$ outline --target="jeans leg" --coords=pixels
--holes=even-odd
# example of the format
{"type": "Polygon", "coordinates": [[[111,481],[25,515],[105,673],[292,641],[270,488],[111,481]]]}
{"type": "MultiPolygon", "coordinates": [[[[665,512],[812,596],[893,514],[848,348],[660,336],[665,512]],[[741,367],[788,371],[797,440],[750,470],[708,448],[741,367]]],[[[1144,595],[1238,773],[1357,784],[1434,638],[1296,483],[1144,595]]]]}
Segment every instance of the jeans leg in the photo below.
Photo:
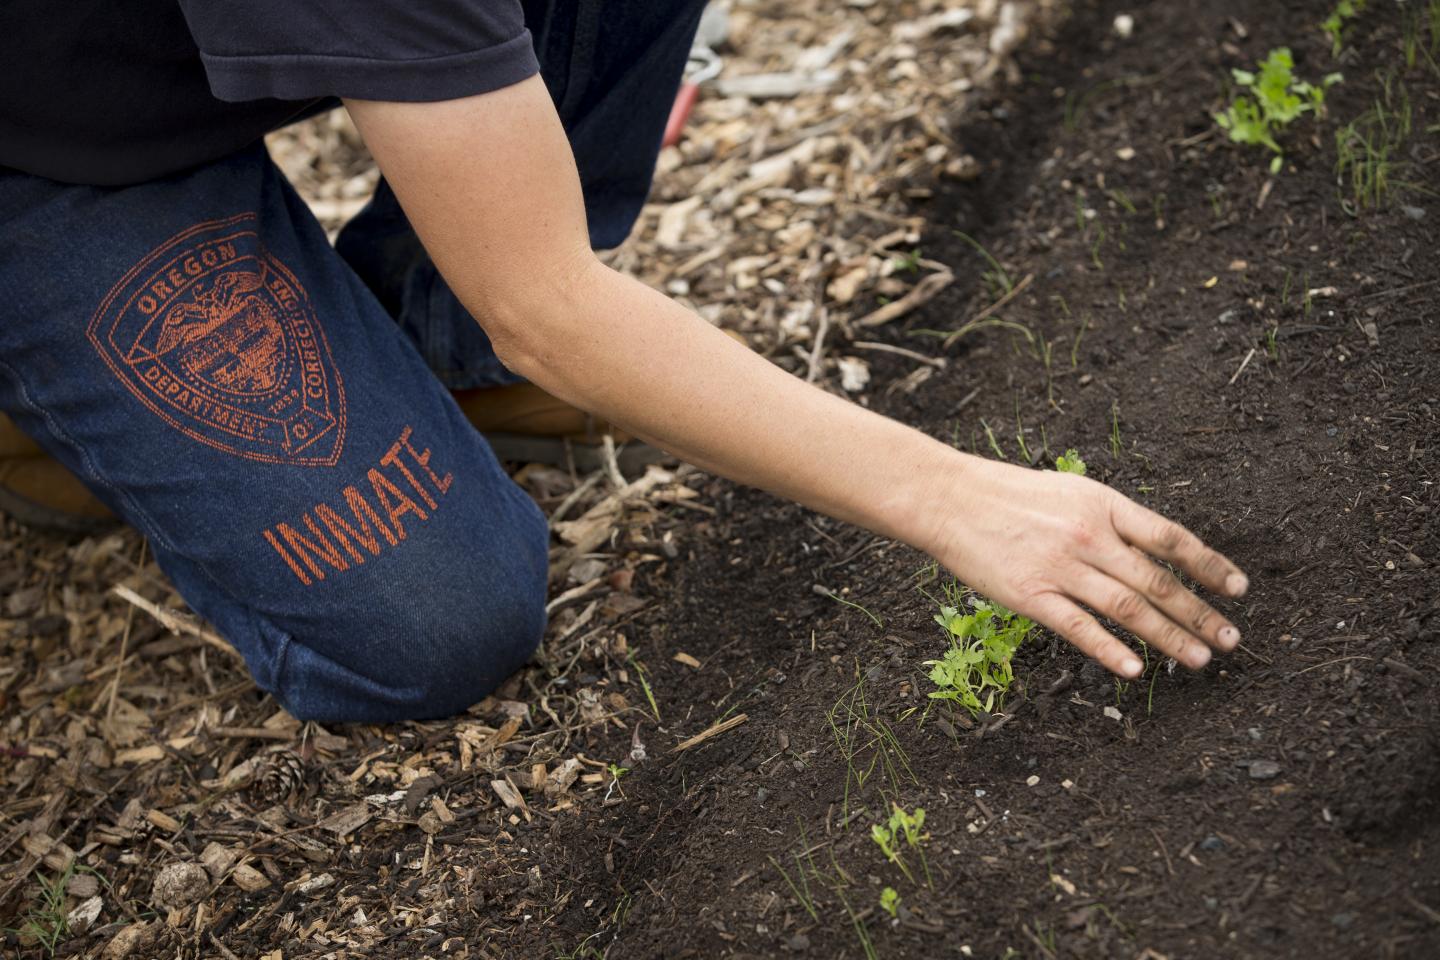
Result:
{"type": "Polygon", "coordinates": [[[300,718],[373,722],[450,715],[489,692],[528,658],[543,635],[548,536],[542,513],[510,479],[373,295],[335,253],[304,205],[259,147],[182,175],[127,188],[76,187],[0,170],[0,408],[150,540],[158,561],[188,602],[241,651],[258,683],[300,718]]]}

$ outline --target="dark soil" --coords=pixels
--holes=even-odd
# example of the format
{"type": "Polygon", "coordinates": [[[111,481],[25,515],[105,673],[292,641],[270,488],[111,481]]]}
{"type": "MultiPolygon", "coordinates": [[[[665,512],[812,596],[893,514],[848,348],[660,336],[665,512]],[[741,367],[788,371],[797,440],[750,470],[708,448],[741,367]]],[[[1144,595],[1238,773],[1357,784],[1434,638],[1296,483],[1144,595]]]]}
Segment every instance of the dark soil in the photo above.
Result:
{"type": "MultiPolygon", "coordinates": [[[[100,865],[110,923],[65,942],[58,956],[95,956],[130,923],[151,938],[131,956],[606,957],[765,957],[1428,958],[1440,956],[1440,537],[1435,441],[1440,435],[1440,201],[1433,189],[1394,190],[1379,209],[1358,210],[1337,183],[1335,131],[1403,85],[1413,124],[1391,179],[1440,184],[1440,66],[1404,66],[1401,5],[1379,0],[1350,28],[1339,65],[1318,27],[1333,1],[1081,0],[1050,36],[1031,40],[1009,91],[957,104],[956,143],[980,162],[980,178],[909,185],[926,218],[977,238],[1025,289],[998,314],[1013,327],[976,329],[946,351],[928,334],[983,315],[1007,282],[951,229],[931,229],[922,255],[951,265],[960,281],[879,336],[950,362],[925,380],[904,356],[872,352],[871,405],[969,450],[1047,466],[1074,447],[1097,478],[1187,525],[1250,572],[1250,596],[1223,606],[1245,634],[1242,649],[1195,675],[1150,656],[1147,675],[1126,687],[1045,632],[1022,646],[1004,711],[977,721],[929,700],[925,662],[946,650],[931,599],[944,583],[921,554],[755,492],[710,480],[705,501],[654,520],[641,541],[617,541],[625,575],[589,629],[547,649],[539,665],[459,721],[325,731],[281,725],[238,666],[138,619],[130,650],[209,693],[125,721],[140,731],[207,709],[216,715],[164,733],[165,762],[96,771],[82,724],[39,753],[31,728],[85,678],[82,664],[12,710],[6,733],[20,778],[0,847],[47,876],[58,848],[34,843],[46,830],[100,865]],[[1343,69],[1325,120],[1304,119],[1284,135],[1288,166],[1272,180],[1264,150],[1234,148],[1213,128],[1225,78],[1283,43],[1307,80],[1343,69]],[[217,847],[245,856],[251,886],[221,865],[205,901],[164,917],[147,906],[156,869],[217,847]],[[892,802],[926,809],[924,858],[907,851],[908,879],[870,839],[892,802]],[[594,757],[571,793],[545,797],[529,764],[594,757]],[[677,743],[741,712],[748,720],[679,753],[677,743]],[[504,807],[492,782],[507,776],[530,798],[524,810],[504,807]],[[227,783],[242,757],[265,761],[247,793],[227,783]],[[894,921],[877,904],[887,885],[902,898],[894,921]],[[1136,17],[1132,40],[1111,31],[1117,13],[1136,17]],[[632,769],[611,785],[608,760],[632,769]],[[42,800],[41,775],[64,780],[42,800]]],[[[67,555],[76,567],[125,556],[104,544],[67,555]]],[[[32,646],[54,654],[67,624],[55,617],[32,646]]],[[[45,956],[13,933],[0,935],[0,955],[45,956]]],[[[5,876],[0,905],[25,879],[5,876]]]]}
{"type": "MultiPolygon", "coordinates": [[[[645,731],[652,757],[624,780],[625,801],[594,815],[557,823],[537,846],[546,872],[575,890],[532,944],[605,957],[864,956],[867,937],[878,956],[1429,957],[1440,955],[1440,620],[1435,440],[1440,435],[1439,206],[1433,194],[1396,192],[1382,209],[1348,213],[1336,181],[1334,131],[1380,96],[1380,73],[1399,70],[1414,112],[1404,180],[1440,183],[1440,71],[1402,66],[1400,14],[1380,3],[1352,29],[1326,122],[1298,124],[1285,171],[1269,184],[1262,151],[1236,149],[1211,132],[1224,76],[1288,43],[1304,78],[1337,69],[1317,25],[1329,2],[1087,4],[1023,62],[1024,82],[1001,99],[976,104],[959,139],[984,165],[977,183],[935,185],[929,218],[975,234],[1027,289],[1002,315],[1052,348],[1049,370],[1022,336],[994,328],[961,340],[949,369],[881,404],[888,413],[985,454],[987,423],[1007,458],[1020,458],[1016,433],[1045,466],[1067,446],[1081,451],[1094,476],[1187,525],[1250,571],[1251,595],[1224,607],[1242,628],[1244,648],[1196,675],[1159,664],[1127,688],[1047,634],[1023,647],[1016,664],[1024,686],[999,717],[973,727],[938,706],[920,723],[929,686],[920,663],[943,652],[921,555],[752,492],[723,488],[709,541],[645,588],[667,599],[643,615],[629,642],[648,665],[663,724],[645,731]],[[860,683],[873,721],[888,725],[909,765],[847,789],[847,763],[828,718],[860,683]],[[929,889],[913,854],[914,883],[884,861],[868,834],[890,798],[927,810],[929,889]],[[668,744],[738,710],[749,722],[677,757],[668,744]],[[1116,13],[1135,13],[1136,36],[1124,43],[1109,31],[1116,13]],[[902,895],[898,922],[875,906],[885,885],[902,895]],[[812,585],[842,592],[885,624],[820,594],[812,585]],[[678,649],[702,661],[699,671],[669,660],[678,649]]],[[[958,237],[936,230],[923,249],[967,277],[891,334],[897,344],[933,352],[922,328],[951,329],[993,301],[980,257],[958,237]]],[[[863,770],[880,752],[862,735],[854,763],[863,770]]],[[[913,367],[896,357],[877,368],[896,381],[913,367]]]]}

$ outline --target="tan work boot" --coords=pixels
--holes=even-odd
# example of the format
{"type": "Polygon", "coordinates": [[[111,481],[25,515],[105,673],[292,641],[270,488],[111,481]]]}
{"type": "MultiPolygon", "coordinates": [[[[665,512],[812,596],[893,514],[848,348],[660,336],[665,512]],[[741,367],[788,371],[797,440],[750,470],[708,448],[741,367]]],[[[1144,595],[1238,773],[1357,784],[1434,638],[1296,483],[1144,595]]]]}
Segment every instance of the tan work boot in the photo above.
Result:
{"type": "Polygon", "coordinates": [[[604,466],[604,437],[608,434],[616,444],[618,465],[623,470],[630,471],[665,457],[663,452],[637,441],[603,421],[557,398],[531,383],[521,383],[507,386],[452,392],[462,411],[485,437],[498,459],[516,462],[534,462],[588,471],[604,466]]]}
{"type": "Polygon", "coordinates": [[[118,522],[113,513],[103,504],[67,469],[47,454],[15,425],[9,417],[0,413],[0,511],[33,528],[68,533],[92,533],[114,525],[118,522]]]}

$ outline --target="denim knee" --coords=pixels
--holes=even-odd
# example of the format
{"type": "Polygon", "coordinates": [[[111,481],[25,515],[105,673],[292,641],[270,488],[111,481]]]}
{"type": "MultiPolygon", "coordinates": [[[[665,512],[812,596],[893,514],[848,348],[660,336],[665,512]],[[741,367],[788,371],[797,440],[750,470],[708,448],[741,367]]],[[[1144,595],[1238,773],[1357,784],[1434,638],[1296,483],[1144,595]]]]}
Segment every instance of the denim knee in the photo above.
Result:
{"type": "Polygon", "coordinates": [[[458,549],[423,551],[408,559],[403,577],[392,577],[348,598],[340,609],[284,624],[250,616],[259,638],[242,646],[257,682],[299,719],[329,722],[386,722],[440,718],[457,714],[492,692],[531,657],[544,635],[548,558],[548,530],[545,518],[518,488],[501,524],[496,522],[497,504],[486,504],[485,542],[458,549]]]}

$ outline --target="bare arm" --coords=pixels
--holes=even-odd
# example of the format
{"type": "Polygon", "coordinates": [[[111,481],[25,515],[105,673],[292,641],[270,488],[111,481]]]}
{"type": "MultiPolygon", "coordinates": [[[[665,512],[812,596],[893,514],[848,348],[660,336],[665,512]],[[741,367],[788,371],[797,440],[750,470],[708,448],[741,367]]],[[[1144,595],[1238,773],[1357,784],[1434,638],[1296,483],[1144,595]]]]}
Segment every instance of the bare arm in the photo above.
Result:
{"type": "Polygon", "coordinates": [[[1114,617],[1159,649],[1196,668],[1209,660],[1209,648],[1230,649],[1239,640],[1235,629],[1135,549],[1173,561],[1212,589],[1234,595],[1243,592],[1243,575],[1187,532],[1096,483],[1066,475],[1039,473],[975,458],[802,382],[753,354],[666,297],[600,264],[590,250],[579,183],[567,141],[542,82],[534,78],[500,91],[462,100],[420,105],[353,101],[346,104],[434,261],[462,302],[478,318],[506,365],[559,397],[607,418],[670,452],[721,475],[763,488],[927,551],[974,588],[1056,630],[1116,672],[1138,674],[1139,659],[1076,605],[1077,600],[1114,617]]]}

